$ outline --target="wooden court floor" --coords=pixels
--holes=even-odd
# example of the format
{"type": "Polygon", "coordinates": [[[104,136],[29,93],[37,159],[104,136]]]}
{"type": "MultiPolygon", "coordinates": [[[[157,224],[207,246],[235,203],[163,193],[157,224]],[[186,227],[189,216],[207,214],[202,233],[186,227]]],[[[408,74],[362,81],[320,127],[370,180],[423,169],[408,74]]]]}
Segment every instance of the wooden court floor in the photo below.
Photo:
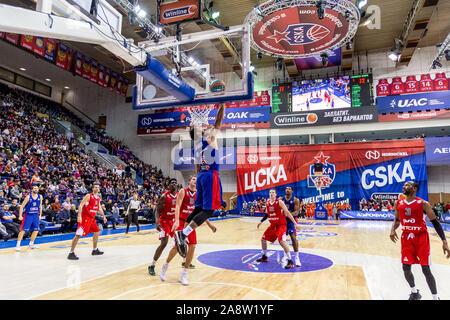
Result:
{"type": "MultiPolygon", "coordinates": [[[[260,240],[268,222],[257,229],[258,218],[238,217],[214,222],[218,230],[214,235],[207,226],[201,226],[197,231],[198,245],[193,263],[197,267],[188,272],[189,286],[183,286],[177,281],[182,271],[179,255],[170,264],[165,283],[159,279],[159,272],[169,250],[169,245],[156,265],[156,276],[150,276],[146,271],[159,241],[156,229],[101,237],[100,248],[106,253],[102,256],[91,256],[92,238],[82,238],[76,252],[81,260],[71,261],[66,259],[69,250],[70,240],[43,244],[36,250],[27,250],[25,246],[19,254],[12,249],[0,249],[0,280],[4,289],[0,293],[0,299],[171,299],[191,299],[195,300],[216,299],[232,300],[237,299],[301,299],[325,300],[408,299],[409,289],[403,277],[400,260],[400,245],[392,243],[389,238],[390,222],[368,221],[331,221],[327,223],[302,219],[298,236],[303,265],[294,272],[279,273],[280,266],[275,262],[275,253],[282,249],[276,244],[267,246],[274,254],[269,260],[274,272],[255,271],[258,266],[243,263],[245,257],[254,255],[260,251],[260,240]],[[333,262],[327,267],[314,266],[310,256],[333,262]],[[309,265],[318,269],[311,271],[301,271],[309,265]],[[219,266],[224,263],[232,266],[226,268],[219,266]],[[223,252],[239,252],[233,256],[223,252]],[[209,257],[207,263],[202,257],[209,257]]],[[[430,228],[432,269],[436,279],[441,299],[450,299],[450,261],[444,258],[441,248],[441,242],[433,229],[430,228]]],[[[416,280],[416,285],[421,291],[424,300],[432,298],[419,267],[414,265],[413,270],[416,280]]]]}

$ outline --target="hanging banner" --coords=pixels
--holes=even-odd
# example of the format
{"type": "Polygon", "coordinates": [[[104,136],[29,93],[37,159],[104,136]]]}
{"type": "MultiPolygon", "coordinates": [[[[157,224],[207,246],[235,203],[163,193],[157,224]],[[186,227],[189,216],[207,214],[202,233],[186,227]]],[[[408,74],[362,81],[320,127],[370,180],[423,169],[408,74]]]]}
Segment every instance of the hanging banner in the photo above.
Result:
{"type": "Polygon", "coordinates": [[[105,86],[105,67],[103,65],[99,65],[98,82],[99,85],[101,86],[105,86]]]}
{"type": "Polygon", "coordinates": [[[112,74],[110,80],[110,90],[113,91],[116,89],[117,78],[118,76],[116,72],[112,72],[112,74]]]}
{"type": "Polygon", "coordinates": [[[73,58],[75,53],[73,49],[69,48],[68,47],[67,54],[67,59],[66,68],[68,71],[72,71],[72,64],[73,58]]]}
{"type": "Polygon", "coordinates": [[[17,45],[19,43],[19,39],[20,35],[18,34],[10,33],[6,33],[5,35],[5,39],[10,42],[14,44],[15,45],[17,45]]]}
{"type": "Polygon", "coordinates": [[[56,65],[64,69],[66,69],[67,63],[68,49],[64,44],[60,42],[58,45],[56,60],[56,65]]]}
{"type": "Polygon", "coordinates": [[[434,90],[437,91],[444,91],[449,89],[449,79],[446,78],[445,73],[438,73],[435,75],[434,86],[434,90]]]}
{"type": "Polygon", "coordinates": [[[121,91],[122,96],[126,97],[127,92],[128,88],[129,80],[125,78],[123,82],[122,89],[122,93],[121,91]]]}
{"type": "Polygon", "coordinates": [[[90,79],[91,71],[91,62],[92,64],[91,58],[85,56],[83,57],[82,72],[82,77],[86,79],[90,79]]]}
{"type": "Polygon", "coordinates": [[[98,81],[98,73],[99,67],[97,62],[93,60],[92,60],[91,64],[90,73],[90,80],[93,82],[97,83],[98,81]]]}
{"type": "Polygon", "coordinates": [[[425,138],[426,160],[426,165],[450,165],[450,137],[434,137],[430,138],[425,138]]]}
{"type": "Polygon", "coordinates": [[[415,76],[408,76],[405,83],[405,92],[406,94],[417,93],[419,92],[419,83],[416,78],[415,76]]]}
{"type": "Polygon", "coordinates": [[[109,68],[105,68],[105,80],[103,85],[104,87],[108,87],[110,83],[111,73],[109,68]]]}
{"type": "MultiPolygon", "coordinates": [[[[194,156],[194,148],[187,148],[185,149],[174,149],[172,152],[172,157],[174,164],[174,170],[196,170],[194,156]]],[[[216,152],[215,158],[215,162],[219,164],[221,170],[236,170],[236,151],[235,147],[220,147],[216,152]]]]}
{"type": "Polygon", "coordinates": [[[0,39],[3,39],[5,35],[5,33],[4,32],[0,32],[0,39]]]}
{"type": "Polygon", "coordinates": [[[433,81],[431,78],[430,74],[422,74],[419,83],[420,92],[430,92],[434,91],[433,82],[433,81]]]}
{"type": "Polygon", "coordinates": [[[404,84],[401,78],[400,77],[396,77],[392,79],[391,88],[391,95],[396,95],[405,93],[404,92],[404,84]]]}
{"type": "Polygon", "coordinates": [[[383,97],[379,97],[376,99],[378,107],[378,113],[393,113],[413,111],[423,111],[447,108],[450,104],[450,91],[441,91],[443,92],[424,93],[405,95],[383,97]]]}
{"type": "Polygon", "coordinates": [[[421,138],[411,140],[365,142],[359,143],[342,143],[332,144],[262,147],[237,147],[237,181],[238,209],[242,208],[242,203],[252,201],[258,198],[268,198],[270,189],[277,189],[277,196],[284,196],[286,186],[292,186],[296,197],[300,198],[303,203],[349,203],[352,210],[360,210],[359,206],[361,201],[375,200],[385,205],[393,203],[401,192],[404,182],[413,180],[419,183],[420,189],[417,196],[428,200],[427,181],[427,173],[425,155],[425,145],[421,138]],[[322,171],[315,172],[315,164],[322,164],[322,171]],[[316,187],[319,183],[322,187],[322,198],[316,187]]]}
{"type": "Polygon", "coordinates": [[[83,71],[82,72],[83,62],[84,58],[82,54],[78,52],[76,52],[75,72],[76,74],[81,76],[83,71]]]}
{"type": "Polygon", "coordinates": [[[47,39],[46,37],[45,42],[45,46],[44,57],[48,60],[52,62],[55,62],[56,54],[57,44],[55,39],[47,39]]]}
{"type": "Polygon", "coordinates": [[[33,51],[34,45],[34,36],[28,35],[22,35],[21,38],[20,42],[20,46],[28,50],[33,51]]]}
{"type": "Polygon", "coordinates": [[[33,52],[39,55],[40,56],[44,56],[45,48],[45,43],[44,38],[40,37],[34,37],[34,41],[33,52]]]}
{"type": "Polygon", "coordinates": [[[123,76],[119,75],[117,83],[116,92],[117,94],[121,94],[122,87],[123,83],[123,76]]]}
{"type": "Polygon", "coordinates": [[[388,83],[387,79],[379,79],[378,85],[376,86],[377,94],[378,97],[383,96],[387,96],[391,94],[390,89],[391,88],[389,83],[388,83]]]}

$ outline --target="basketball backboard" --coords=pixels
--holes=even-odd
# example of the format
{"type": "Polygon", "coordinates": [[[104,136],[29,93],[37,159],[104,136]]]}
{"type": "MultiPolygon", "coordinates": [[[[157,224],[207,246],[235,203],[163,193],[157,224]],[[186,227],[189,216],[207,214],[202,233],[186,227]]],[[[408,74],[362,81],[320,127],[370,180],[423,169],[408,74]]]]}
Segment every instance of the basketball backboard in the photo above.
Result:
{"type": "Polygon", "coordinates": [[[144,67],[135,69],[137,74],[136,85],[133,89],[133,106],[134,110],[160,109],[178,106],[191,106],[212,104],[253,99],[253,75],[250,71],[250,38],[248,25],[233,26],[226,30],[214,30],[191,33],[183,35],[180,42],[175,36],[162,39],[157,42],[153,40],[138,43],[151,57],[148,64],[144,67]],[[223,80],[227,86],[223,92],[211,92],[209,88],[211,81],[217,79],[223,80]],[[153,65],[165,72],[162,76],[148,76],[148,68],[153,65]],[[181,61],[182,67],[177,68],[177,61],[181,61]]]}

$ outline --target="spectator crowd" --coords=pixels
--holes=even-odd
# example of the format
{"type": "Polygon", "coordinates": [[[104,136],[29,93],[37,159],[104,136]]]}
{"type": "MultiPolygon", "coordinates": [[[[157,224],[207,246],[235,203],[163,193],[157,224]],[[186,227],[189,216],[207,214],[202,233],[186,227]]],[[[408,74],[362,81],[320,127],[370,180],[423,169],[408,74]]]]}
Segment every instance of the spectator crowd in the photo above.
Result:
{"type": "Polygon", "coordinates": [[[33,184],[38,184],[44,200],[40,235],[44,232],[48,224],[52,222],[61,225],[61,232],[71,232],[75,229],[79,205],[84,195],[91,191],[92,183],[98,181],[101,185],[101,195],[103,208],[108,218],[108,224],[115,228],[127,210],[128,202],[136,192],[141,202],[141,211],[144,218],[152,222],[154,209],[159,198],[169,184],[169,177],[165,177],[159,169],[141,161],[135,156],[121,142],[109,137],[104,133],[86,124],[59,104],[23,91],[0,84],[0,219],[0,236],[5,240],[17,236],[21,223],[18,219],[19,207],[24,198],[28,195],[33,184]],[[103,144],[113,154],[120,156],[127,166],[124,170],[111,170],[96,161],[92,154],[85,152],[76,142],[57,132],[53,123],[53,119],[70,122],[88,133],[93,141],[103,144]],[[143,185],[138,185],[131,175],[129,168],[133,168],[143,181],[143,185]]]}

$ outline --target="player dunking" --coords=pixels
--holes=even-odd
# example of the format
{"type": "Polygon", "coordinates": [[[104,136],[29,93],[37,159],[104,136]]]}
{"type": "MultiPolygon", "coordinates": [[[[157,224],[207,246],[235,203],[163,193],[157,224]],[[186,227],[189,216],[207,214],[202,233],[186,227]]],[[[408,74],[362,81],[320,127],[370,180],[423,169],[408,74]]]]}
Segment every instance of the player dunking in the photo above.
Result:
{"type": "Polygon", "coordinates": [[[216,136],[221,128],[225,112],[225,105],[221,104],[218,110],[215,122],[213,127],[207,130],[196,128],[192,128],[190,132],[191,139],[197,138],[196,140],[200,139],[194,146],[195,154],[196,168],[198,173],[196,186],[197,192],[195,203],[195,209],[186,220],[187,226],[181,231],[175,231],[175,237],[178,251],[182,257],[186,257],[186,239],[190,233],[208,219],[212,217],[214,211],[220,208],[223,202],[222,195],[222,187],[219,175],[219,165],[215,159],[218,148],[216,136]]]}
{"type": "Polygon", "coordinates": [[[38,194],[39,190],[39,186],[33,183],[31,195],[26,196],[22,204],[19,209],[19,220],[22,220],[21,231],[19,232],[15,251],[20,251],[21,240],[22,240],[25,232],[33,231],[32,232],[29,245],[29,249],[36,249],[39,247],[33,243],[37,236],[39,229],[39,223],[42,213],[42,207],[43,199],[42,195],[38,194]],[[23,211],[25,214],[23,218],[22,217],[23,211]]]}
{"type": "Polygon", "coordinates": [[[411,288],[411,292],[409,300],[420,300],[421,296],[418,289],[415,286],[414,277],[411,271],[411,264],[420,264],[431,292],[434,300],[439,300],[435,279],[430,270],[430,242],[424,212],[425,212],[443,243],[442,247],[444,254],[448,258],[450,258],[450,252],[443,229],[428,202],[415,196],[420,187],[417,182],[409,181],[404,183],[403,190],[404,198],[396,201],[394,205],[395,213],[395,217],[390,236],[391,239],[394,243],[399,239],[395,231],[401,223],[403,231],[401,237],[401,258],[403,266],[404,275],[411,288]]]}
{"type": "Polygon", "coordinates": [[[175,215],[177,192],[177,180],[172,177],[169,182],[168,190],[159,198],[155,213],[156,230],[160,232],[159,238],[161,242],[154,254],[153,260],[148,269],[148,273],[153,276],[155,273],[154,268],[157,261],[164,250],[168,242],[168,238],[171,237],[173,238],[173,227],[175,220],[175,215]]]}
{"type": "Polygon", "coordinates": [[[79,259],[74,252],[79,239],[81,236],[85,236],[93,232],[93,248],[92,255],[103,255],[104,252],[101,252],[97,247],[100,231],[97,225],[95,218],[97,211],[103,216],[104,223],[107,223],[107,219],[100,204],[100,199],[99,195],[100,189],[100,183],[94,183],[93,186],[92,193],[86,195],[81,202],[79,206],[77,219],[78,225],[75,236],[72,241],[71,250],[68,256],[68,260],[77,260],[79,259]]]}
{"type": "MultiPolygon", "coordinates": [[[[191,214],[195,207],[196,189],[196,177],[191,175],[188,187],[180,190],[177,195],[175,213],[175,221],[172,227],[172,232],[176,231],[183,230],[187,217],[191,214]]],[[[184,285],[188,285],[187,274],[188,269],[192,269],[196,267],[191,264],[194,254],[196,244],[197,244],[196,232],[194,229],[187,238],[188,248],[187,255],[182,264],[184,268],[179,280],[184,285]]],[[[164,282],[166,278],[166,274],[170,261],[174,258],[177,253],[176,244],[170,251],[166,261],[163,265],[160,275],[160,279],[164,282]]],[[[206,222],[214,233],[216,229],[207,219],[206,222]]]]}
{"type": "Polygon", "coordinates": [[[266,256],[267,246],[267,241],[274,242],[278,240],[284,251],[284,255],[283,260],[287,260],[287,264],[283,268],[288,269],[295,267],[291,257],[289,247],[286,241],[287,221],[286,217],[292,222],[296,230],[298,226],[296,222],[291,214],[282,200],[276,198],[276,190],[272,188],[269,192],[269,199],[266,204],[266,214],[257,226],[257,229],[268,217],[270,225],[264,233],[261,240],[262,250],[262,257],[256,260],[259,262],[268,262],[268,257],[266,256]]]}
{"type": "MultiPolygon", "coordinates": [[[[287,224],[287,229],[286,234],[290,236],[292,244],[294,251],[294,260],[297,267],[301,267],[301,263],[299,257],[299,244],[297,238],[297,231],[295,226],[291,220],[286,216],[287,224]]],[[[289,211],[294,218],[295,221],[297,221],[297,217],[299,213],[300,203],[299,199],[293,196],[293,191],[292,187],[288,186],[285,191],[286,194],[284,198],[284,202],[289,211]]]]}

